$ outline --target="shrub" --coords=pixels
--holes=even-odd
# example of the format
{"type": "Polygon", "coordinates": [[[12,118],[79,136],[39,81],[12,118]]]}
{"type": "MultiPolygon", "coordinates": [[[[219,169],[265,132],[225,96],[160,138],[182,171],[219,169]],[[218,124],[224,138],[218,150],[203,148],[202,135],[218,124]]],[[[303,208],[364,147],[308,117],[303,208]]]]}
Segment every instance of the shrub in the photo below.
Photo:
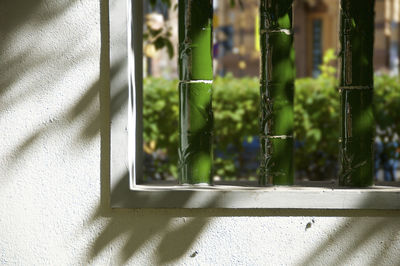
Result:
{"type": "MultiPolygon", "coordinates": [[[[295,158],[295,165],[296,173],[299,177],[313,180],[317,179],[334,178],[337,174],[339,123],[339,94],[337,90],[337,81],[335,77],[335,68],[328,65],[333,56],[328,54],[322,67],[322,73],[317,79],[305,78],[296,80],[295,93],[295,137],[296,141],[295,158]]],[[[214,121],[214,148],[216,155],[214,161],[215,174],[225,179],[254,176],[256,174],[243,171],[246,158],[250,155],[245,152],[243,142],[252,142],[259,132],[259,82],[257,78],[236,78],[229,76],[215,78],[213,99],[214,121]]],[[[155,78],[145,78],[144,83],[144,150],[150,158],[146,167],[146,176],[153,177],[166,178],[177,174],[178,120],[179,113],[178,102],[178,81],[155,78]]],[[[395,134],[400,132],[400,81],[398,77],[379,76],[375,77],[375,113],[377,126],[381,129],[378,134],[381,139],[388,138],[392,141],[395,134]]]]}

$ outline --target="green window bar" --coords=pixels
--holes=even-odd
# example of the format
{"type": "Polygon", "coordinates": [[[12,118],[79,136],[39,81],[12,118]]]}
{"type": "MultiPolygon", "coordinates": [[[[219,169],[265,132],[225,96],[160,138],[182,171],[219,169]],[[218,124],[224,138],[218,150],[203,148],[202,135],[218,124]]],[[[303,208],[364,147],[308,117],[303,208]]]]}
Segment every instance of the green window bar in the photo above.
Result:
{"type": "Polygon", "coordinates": [[[293,135],[294,113],[293,108],[295,71],[294,60],[293,34],[292,29],[292,4],[293,0],[261,0],[260,5],[260,30],[261,64],[260,89],[261,99],[260,122],[260,135],[261,149],[259,173],[259,181],[260,185],[272,184],[277,185],[290,185],[294,183],[293,164],[293,135]]]}
{"type": "Polygon", "coordinates": [[[179,0],[179,76],[180,80],[179,87],[179,103],[180,107],[179,128],[180,135],[179,146],[179,184],[212,184],[212,163],[213,159],[212,144],[213,117],[212,108],[212,81],[213,77],[212,60],[212,23],[213,9],[212,0],[179,0]]]}
{"type": "Polygon", "coordinates": [[[341,168],[339,179],[339,184],[343,186],[363,187],[372,185],[373,181],[374,153],[373,154],[374,136],[375,128],[372,104],[373,100],[373,52],[374,30],[374,0],[341,0],[340,18],[341,28],[340,34],[341,50],[341,72],[339,92],[340,92],[341,110],[341,138],[339,139],[341,168]]]}

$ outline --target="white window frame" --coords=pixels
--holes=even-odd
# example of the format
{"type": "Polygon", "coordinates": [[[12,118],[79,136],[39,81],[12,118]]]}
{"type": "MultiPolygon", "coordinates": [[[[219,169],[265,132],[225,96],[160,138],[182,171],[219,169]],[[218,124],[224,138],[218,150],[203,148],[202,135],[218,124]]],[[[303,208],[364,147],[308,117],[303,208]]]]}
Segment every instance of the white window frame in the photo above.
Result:
{"type": "Polygon", "coordinates": [[[111,100],[110,165],[110,204],[112,208],[222,208],[245,209],[330,209],[400,210],[400,188],[390,187],[378,187],[358,189],[338,189],[315,187],[261,187],[215,186],[202,187],[194,186],[156,186],[138,185],[142,172],[142,160],[143,156],[142,143],[142,22],[143,0],[110,0],[109,4],[110,34],[110,96],[111,100]]]}

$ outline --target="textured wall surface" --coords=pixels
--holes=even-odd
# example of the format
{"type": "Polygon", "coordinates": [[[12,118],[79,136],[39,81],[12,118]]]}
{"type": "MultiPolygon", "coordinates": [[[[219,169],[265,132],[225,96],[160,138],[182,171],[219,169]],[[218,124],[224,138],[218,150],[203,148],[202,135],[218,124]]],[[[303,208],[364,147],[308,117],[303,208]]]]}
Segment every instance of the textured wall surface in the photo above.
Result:
{"type": "Polygon", "coordinates": [[[400,265],[400,212],[347,211],[189,210],[123,210],[111,211],[108,206],[109,138],[109,112],[108,21],[108,1],[88,0],[38,0],[34,1],[2,0],[0,4],[0,189],[0,264],[19,265],[122,265],[178,264],[197,265],[338,265],[400,265]]]}

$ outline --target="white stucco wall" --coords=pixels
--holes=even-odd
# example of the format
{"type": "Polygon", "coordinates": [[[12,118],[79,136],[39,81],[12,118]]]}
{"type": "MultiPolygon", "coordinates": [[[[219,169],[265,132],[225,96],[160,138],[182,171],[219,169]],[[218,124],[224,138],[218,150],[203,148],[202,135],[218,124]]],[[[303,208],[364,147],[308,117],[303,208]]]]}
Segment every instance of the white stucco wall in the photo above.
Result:
{"type": "Polygon", "coordinates": [[[107,1],[92,0],[1,0],[0,5],[0,251],[0,264],[19,265],[118,265],[122,264],[141,265],[164,264],[209,265],[338,265],[400,265],[400,212],[348,211],[299,211],[237,210],[123,210],[111,211],[108,206],[109,138],[109,84],[107,16],[107,1]]]}

